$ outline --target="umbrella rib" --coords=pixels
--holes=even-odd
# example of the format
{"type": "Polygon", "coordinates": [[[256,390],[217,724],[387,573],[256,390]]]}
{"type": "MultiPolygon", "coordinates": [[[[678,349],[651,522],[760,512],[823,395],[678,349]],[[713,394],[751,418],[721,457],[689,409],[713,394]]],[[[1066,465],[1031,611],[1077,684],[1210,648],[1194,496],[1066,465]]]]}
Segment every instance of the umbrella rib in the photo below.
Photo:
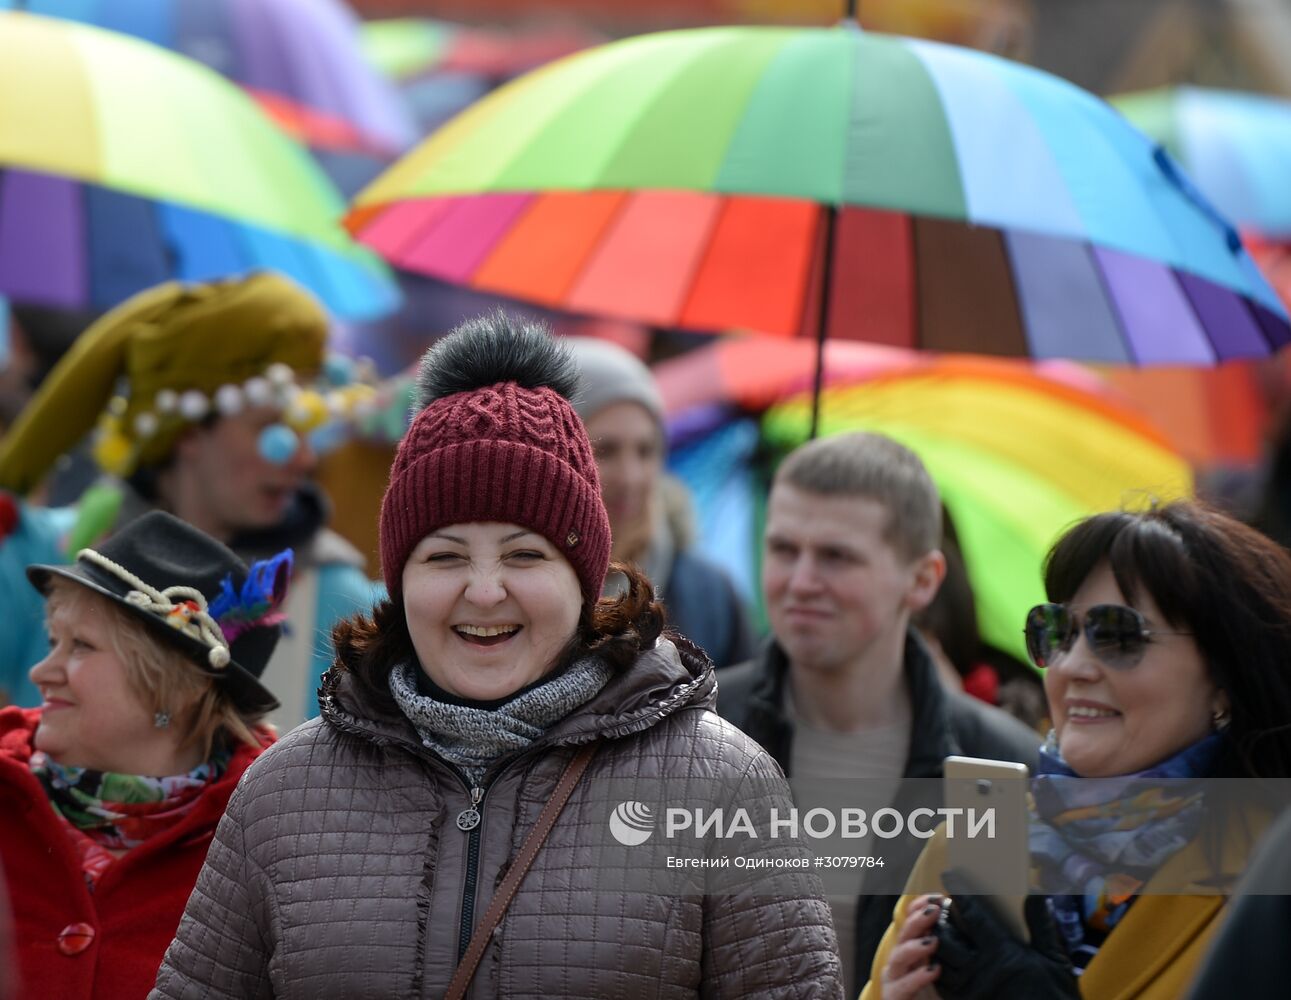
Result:
{"type": "Polygon", "coordinates": [[[923,328],[924,314],[919,262],[919,229],[910,213],[906,212],[905,217],[909,226],[910,238],[910,246],[907,264],[910,270],[910,281],[912,300],[911,335],[913,348],[923,350],[926,340],[925,332],[923,328]]]}

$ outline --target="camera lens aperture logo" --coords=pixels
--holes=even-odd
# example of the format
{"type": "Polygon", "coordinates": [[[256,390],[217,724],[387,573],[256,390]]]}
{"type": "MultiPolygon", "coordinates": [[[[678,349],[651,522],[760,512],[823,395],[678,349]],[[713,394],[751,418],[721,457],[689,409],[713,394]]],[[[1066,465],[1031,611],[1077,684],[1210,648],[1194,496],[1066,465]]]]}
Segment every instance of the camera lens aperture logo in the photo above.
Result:
{"type": "Polygon", "coordinates": [[[651,808],[644,803],[633,801],[621,802],[613,811],[609,821],[610,831],[618,842],[626,846],[637,846],[646,842],[654,831],[655,820],[651,808]]]}

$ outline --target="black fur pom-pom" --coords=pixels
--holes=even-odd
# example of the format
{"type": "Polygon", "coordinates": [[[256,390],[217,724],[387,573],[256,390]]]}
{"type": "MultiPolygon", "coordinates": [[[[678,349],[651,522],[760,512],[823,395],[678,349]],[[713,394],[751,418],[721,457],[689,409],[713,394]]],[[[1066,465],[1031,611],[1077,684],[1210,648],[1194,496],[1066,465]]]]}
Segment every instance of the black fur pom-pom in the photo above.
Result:
{"type": "Polygon", "coordinates": [[[544,324],[526,321],[499,310],[465,321],[431,347],[422,358],[418,369],[416,406],[418,410],[439,398],[503,382],[513,381],[526,388],[548,387],[567,399],[578,389],[579,370],[569,351],[556,340],[544,324]]]}

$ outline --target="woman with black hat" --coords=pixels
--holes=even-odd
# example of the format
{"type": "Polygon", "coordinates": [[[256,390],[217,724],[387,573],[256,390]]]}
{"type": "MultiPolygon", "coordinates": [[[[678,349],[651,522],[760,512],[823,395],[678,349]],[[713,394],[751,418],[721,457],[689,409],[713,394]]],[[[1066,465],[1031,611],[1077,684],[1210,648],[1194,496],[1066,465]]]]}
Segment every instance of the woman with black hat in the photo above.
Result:
{"type": "Polygon", "coordinates": [[[828,998],[842,998],[836,940],[819,877],[791,868],[769,888],[732,881],[711,894],[665,890],[669,834],[651,823],[690,783],[755,815],[792,808],[786,779],[764,750],[712,712],[717,684],[711,662],[683,637],[663,632],[663,614],[643,573],[624,566],[627,589],[620,598],[600,599],[611,552],[610,530],[588,434],[569,402],[578,375],[565,350],[542,331],[496,316],[467,324],[435,344],[421,364],[418,412],[395,457],[380,519],[381,560],[390,599],[334,630],[338,661],[323,680],[322,713],[267,750],[236,791],[157,980],[156,997],[407,997],[828,998]],[[654,859],[659,863],[643,873],[633,859],[654,859]]]}
{"type": "Polygon", "coordinates": [[[121,998],[146,996],[229,798],[243,772],[274,738],[259,722],[278,702],[257,680],[278,638],[281,605],[292,564],[291,550],[249,569],[228,548],[168,514],[155,512],[141,517],[95,550],[83,549],[72,566],[28,566],[28,579],[45,595],[49,654],[30,671],[44,703],[37,709],[0,709],[0,856],[12,893],[20,996],[121,998]]]}

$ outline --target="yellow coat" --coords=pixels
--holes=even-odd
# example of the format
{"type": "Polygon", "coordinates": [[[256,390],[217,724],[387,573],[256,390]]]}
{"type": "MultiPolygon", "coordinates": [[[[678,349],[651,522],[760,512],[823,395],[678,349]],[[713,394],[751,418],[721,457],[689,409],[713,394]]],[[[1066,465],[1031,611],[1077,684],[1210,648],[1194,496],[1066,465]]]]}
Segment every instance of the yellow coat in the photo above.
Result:
{"type": "MultiPolygon", "coordinates": [[[[1185,995],[1213,936],[1227,912],[1228,896],[1214,894],[1215,875],[1195,839],[1169,859],[1107,938],[1078,981],[1084,1000],[1175,1000],[1185,995]],[[1202,895],[1152,895],[1154,885],[1188,886],[1196,883],[1202,895]]],[[[945,839],[939,830],[922,853],[895,908],[893,920],[881,941],[860,1000],[881,1000],[881,974],[905,918],[907,907],[915,895],[942,891],[939,874],[947,868],[945,839]]],[[[1246,866],[1254,839],[1242,836],[1225,843],[1221,861],[1221,884],[1230,885],[1246,866]]]]}

